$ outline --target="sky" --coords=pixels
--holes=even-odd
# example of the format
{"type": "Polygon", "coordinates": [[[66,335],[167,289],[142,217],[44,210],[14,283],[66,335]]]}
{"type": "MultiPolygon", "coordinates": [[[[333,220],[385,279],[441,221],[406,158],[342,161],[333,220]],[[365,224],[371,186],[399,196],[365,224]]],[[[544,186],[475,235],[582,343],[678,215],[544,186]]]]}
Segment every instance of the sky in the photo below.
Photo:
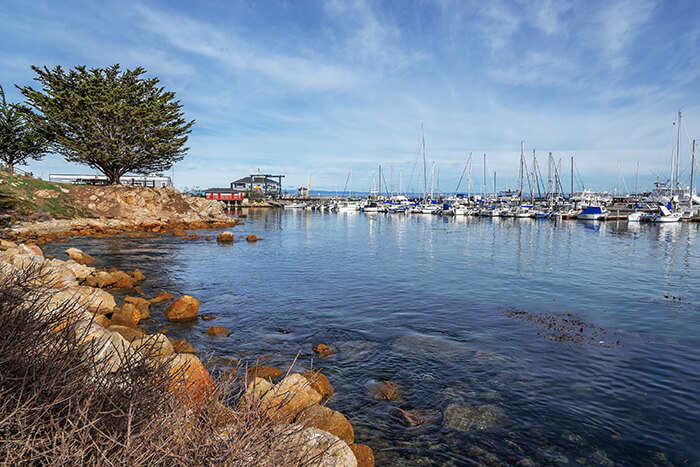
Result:
{"type": "MultiPolygon", "coordinates": [[[[311,176],[311,190],[367,190],[376,185],[380,164],[387,189],[422,192],[426,184],[445,193],[455,191],[470,154],[474,160],[462,179],[459,191],[465,191],[469,179],[477,192],[484,184],[484,153],[489,192],[496,172],[497,189],[517,188],[521,141],[530,170],[534,149],[542,177],[546,177],[549,152],[560,167],[564,191],[570,191],[571,156],[575,166],[575,188],[616,191],[634,191],[639,162],[639,190],[671,176],[671,155],[677,144],[677,115],[681,110],[681,182],[689,185],[691,140],[700,136],[700,5],[696,0],[486,1],[452,0],[340,1],[80,1],[4,0],[0,13],[0,81],[11,103],[24,100],[14,85],[38,87],[31,66],[106,67],[119,62],[123,70],[142,66],[180,100],[187,118],[196,121],[189,139],[187,156],[171,170],[176,187],[221,187],[250,173],[284,174],[284,188],[306,186],[311,176]],[[424,177],[421,127],[424,135],[427,173],[424,177]]],[[[89,168],[66,163],[59,154],[22,167],[46,179],[50,173],[91,173],[89,168]]]]}

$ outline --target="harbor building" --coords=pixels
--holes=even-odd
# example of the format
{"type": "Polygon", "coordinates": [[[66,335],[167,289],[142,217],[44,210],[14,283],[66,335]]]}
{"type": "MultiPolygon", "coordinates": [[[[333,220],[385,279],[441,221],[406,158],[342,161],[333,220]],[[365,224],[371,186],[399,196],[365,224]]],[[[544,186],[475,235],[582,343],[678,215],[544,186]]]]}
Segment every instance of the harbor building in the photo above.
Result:
{"type": "Polygon", "coordinates": [[[285,175],[257,174],[252,174],[250,175],[239,179],[231,183],[230,188],[235,191],[244,192],[246,191],[257,192],[264,196],[277,197],[280,195],[282,188],[282,179],[285,175]]]}

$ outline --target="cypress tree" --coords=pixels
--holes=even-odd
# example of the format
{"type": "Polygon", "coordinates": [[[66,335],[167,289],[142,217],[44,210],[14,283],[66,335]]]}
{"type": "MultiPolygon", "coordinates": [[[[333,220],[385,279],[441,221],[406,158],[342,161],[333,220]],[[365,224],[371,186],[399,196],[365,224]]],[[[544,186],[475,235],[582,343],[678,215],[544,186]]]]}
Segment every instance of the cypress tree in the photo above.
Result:
{"type": "Polygon", "coordinates": [[[14,166],[18,164],[25,164],[28,159],[40,160],[48,150],[47,141],[43,134],[36,129],[26,117],[20,106],[6,103],[4,89],[0,85],[0,159],[6,165],[10,172],[14,172],[14,166]]]}
{"type": "Polygon", "coordinates": [[[146,70],[140,67],[122,72],[117,64],[109,67],[88,69],[84,66],[77,66],[67,72],[58,66],[52,69],[31,66],[38,76],[34,79],[41,83],[42,89],[36,90],[28,86],[20,88],[30,108],[30,116],[37,126],[50,137],[55,152],[63,154],[67,161],[86,165],[103,173],[111,184],[119,184],[121,176],[128,172],[146,174],[166,171],[175,163],[182,160],[188,149],[185,145],[194,121],[186,121],[179,101],[175,100],[175,93],[158,86],[158,78],[142,78],[146,70]]]}

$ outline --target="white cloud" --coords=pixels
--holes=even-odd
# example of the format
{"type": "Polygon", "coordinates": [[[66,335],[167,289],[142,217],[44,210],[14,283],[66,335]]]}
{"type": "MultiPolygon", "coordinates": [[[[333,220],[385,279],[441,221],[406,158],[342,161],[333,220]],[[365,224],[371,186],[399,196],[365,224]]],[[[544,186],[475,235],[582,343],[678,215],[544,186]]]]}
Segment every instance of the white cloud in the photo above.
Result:
{"type": "Polygon", "coordinates": [[[627,57],[626,53],[642,29],[643,25],[651,18],[655,5],[651,0],[618,0],[607,5],[600,10],[597,18],[598,30],[593,32],[604,55],[607,59],[610,67],[614,69],[620,68],[627,64],[627,57]]]}

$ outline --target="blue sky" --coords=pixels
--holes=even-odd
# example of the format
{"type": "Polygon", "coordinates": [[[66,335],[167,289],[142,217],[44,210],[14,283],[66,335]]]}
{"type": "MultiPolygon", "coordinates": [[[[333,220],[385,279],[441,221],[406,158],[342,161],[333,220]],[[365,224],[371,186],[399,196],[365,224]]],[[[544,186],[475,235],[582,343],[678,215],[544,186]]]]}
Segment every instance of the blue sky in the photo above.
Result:
{"type": "MultiPolygon", "coordinates": [[[[569,188],[569,160],[572,155],[586,188],[615,189],[619,166],[628,190],[634,190],[636,165],[640,162],[640,185],[648,188],[657,176],[669,178],[671,152],[676,146],[676,115],[682,107],[681,173],[687,184],[690,172],[690,140],[700,136],[700,5],[695,0],[513,1],[422,0],[373,1],[168,1],[118,2],[5,0],[0,11],[0,81],[13,103],[23,98],[12,85],[34,84],[30,65],[104,67],[118,62],[123,68],[144,67],[178,95],[188,118],[197,120],[190,138],[188,156],[174,168],[175,186],[227,186],[229,182],[259,169],[264,173],[285,174],[288,188],[305,185],[313,174],[312,189],[342,190],[351,169],[353,190],[368,190],[381,163],[388,185],[393,168],[395,187],[401,178],[404,188],[422,191],[422,160],[418,151],[421,123],[425,128],[426,154],[429,171],[434,160],[442,191],[454,191],[469,152],[473,152],[472,185],[483,185],[483,153],[487,154],[488,179],[497,171],[498,189],[516,186],[521,140],[530,162],[534,148],[545,176],[547,153],[562,161],[565,190],[569,188]]],[[[89,172],[55,155],[29,165],[29,170],[47,179],[49,173],[89,172]]]]}

